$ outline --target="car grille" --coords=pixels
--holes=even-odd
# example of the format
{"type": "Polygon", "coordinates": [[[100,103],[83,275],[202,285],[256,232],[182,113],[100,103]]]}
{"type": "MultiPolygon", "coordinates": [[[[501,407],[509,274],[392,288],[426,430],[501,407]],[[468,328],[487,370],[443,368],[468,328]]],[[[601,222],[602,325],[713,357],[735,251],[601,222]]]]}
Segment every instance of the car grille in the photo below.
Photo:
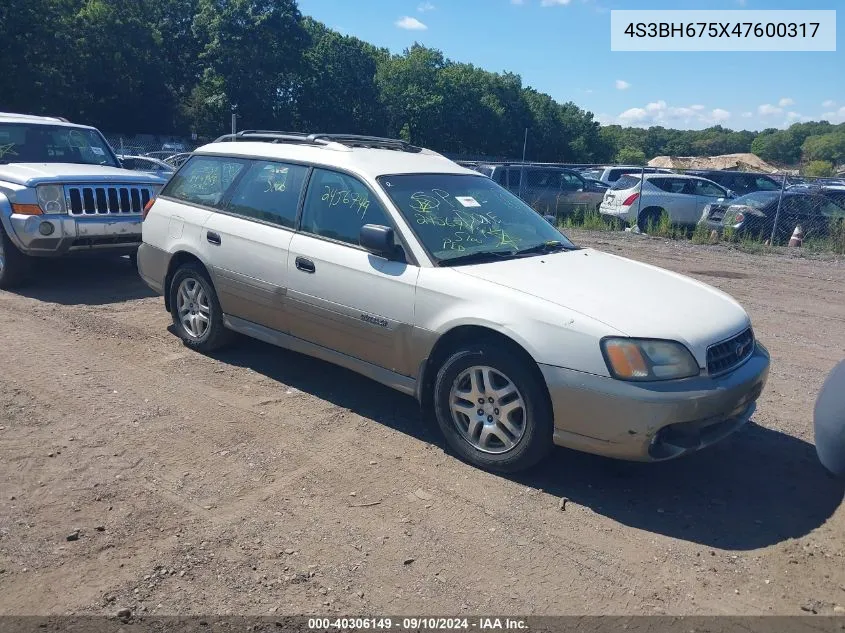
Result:
{"type": "Polygon", "coordinates": [[[708,219],[712,221],[717,221],[721,222],[724,218],[727,208],[726,206],[711,205],[708,215],[708,219]]]}
{"type": "Polygon", "coordinates": [[[754,335],[752,329],[748,328],[741,333],[731,338],[711,346],[707,350],[707,366],[709,375],[717,375],[732,370],[750,357],[754,349],[754,335]]]}
{"type": "Polygon", "coordinates": [[[97,186],[82,186],[73,185],[64,187],[68,212],[71,216],[140,214],[148,201],[156,195],[152,186],[146,185],[119,185],[97,186]]]}

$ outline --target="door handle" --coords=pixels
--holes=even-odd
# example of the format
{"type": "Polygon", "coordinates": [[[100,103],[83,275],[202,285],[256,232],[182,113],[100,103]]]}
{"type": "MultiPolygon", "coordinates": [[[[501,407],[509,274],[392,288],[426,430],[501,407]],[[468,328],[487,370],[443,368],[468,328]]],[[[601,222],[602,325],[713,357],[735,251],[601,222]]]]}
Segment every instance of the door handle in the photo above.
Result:
{"type": "Polygon", "coordinates": [[[314,273],[316,269],[314,264],[311,260],[301,257],[296,257],[295,262],[296,268],[304,272],[309,273],[314,273]]]}
{"type": "Polygon", "coordinates": [[[222,241],[220,235],[214,232],[208,231],[207,234],[207,241],[212,244],[216,245],[220,245],[222,241]]]}

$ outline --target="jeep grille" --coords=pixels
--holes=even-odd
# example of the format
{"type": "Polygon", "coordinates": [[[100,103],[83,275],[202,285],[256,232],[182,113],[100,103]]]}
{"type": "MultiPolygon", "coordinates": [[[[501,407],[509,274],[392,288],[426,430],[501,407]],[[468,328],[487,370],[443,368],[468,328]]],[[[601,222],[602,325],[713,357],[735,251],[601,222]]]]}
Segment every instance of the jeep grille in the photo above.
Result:
{"type": "Polygon", "coordinates": [[[104,186],[90,185],[71,185],[65,187],[65,191],[68,213],[73,216],[117,214],[140,214],[147,203],[156,193],[151,185],[110,185],[104,186]]]}

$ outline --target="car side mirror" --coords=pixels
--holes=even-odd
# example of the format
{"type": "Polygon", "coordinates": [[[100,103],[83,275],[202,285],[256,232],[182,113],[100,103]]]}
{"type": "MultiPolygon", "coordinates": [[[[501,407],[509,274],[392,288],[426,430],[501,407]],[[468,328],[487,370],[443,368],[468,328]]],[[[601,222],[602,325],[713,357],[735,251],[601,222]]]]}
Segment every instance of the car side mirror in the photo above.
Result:
{"type": "Polygon", "coordinates": [[[397,248],[395,243],[394,232],[392,228],[385,226],[371,224],[367,224],[361,227],[359,237],[359,242],[362,247],[371,253],[380,257],[391,259],[395,259],[397,254],[397,248]]]}

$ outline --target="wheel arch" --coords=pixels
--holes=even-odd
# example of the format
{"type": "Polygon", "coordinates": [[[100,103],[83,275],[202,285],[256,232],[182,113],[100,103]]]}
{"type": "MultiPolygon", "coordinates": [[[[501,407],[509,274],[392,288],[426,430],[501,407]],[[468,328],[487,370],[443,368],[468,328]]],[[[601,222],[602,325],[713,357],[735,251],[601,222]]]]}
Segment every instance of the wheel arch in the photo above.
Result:
{"type": "Polygon", "coordinates": [[[546,383],[538,364],[524,346],[507,334],[484,325],[462,324],[451,328],[438,338],[427,357],[421,364],[417,386],[417,399],[424,406],[429,406],[432,402],[435,379],[440,368],[451,353],[465,346],[481,343],[490,343],[500,345],[521,359],[530,370],[534,379],[540,384],[542,392],[551,407],[551,400],[546,383]]]}
{"type": "Polygon", "coordinates": [[[173,277],[178,269],[186,264],[195,262],[203,269],[210,280],[212,279],[210,271],[206,265],[199,257],[192,253],[184,250],[175,252],[170,260],[165,278],[163,287],[164,293],[165,308],[169,313],[171,310],[171,298],[172,292],[171,285],[173,277]]]}

